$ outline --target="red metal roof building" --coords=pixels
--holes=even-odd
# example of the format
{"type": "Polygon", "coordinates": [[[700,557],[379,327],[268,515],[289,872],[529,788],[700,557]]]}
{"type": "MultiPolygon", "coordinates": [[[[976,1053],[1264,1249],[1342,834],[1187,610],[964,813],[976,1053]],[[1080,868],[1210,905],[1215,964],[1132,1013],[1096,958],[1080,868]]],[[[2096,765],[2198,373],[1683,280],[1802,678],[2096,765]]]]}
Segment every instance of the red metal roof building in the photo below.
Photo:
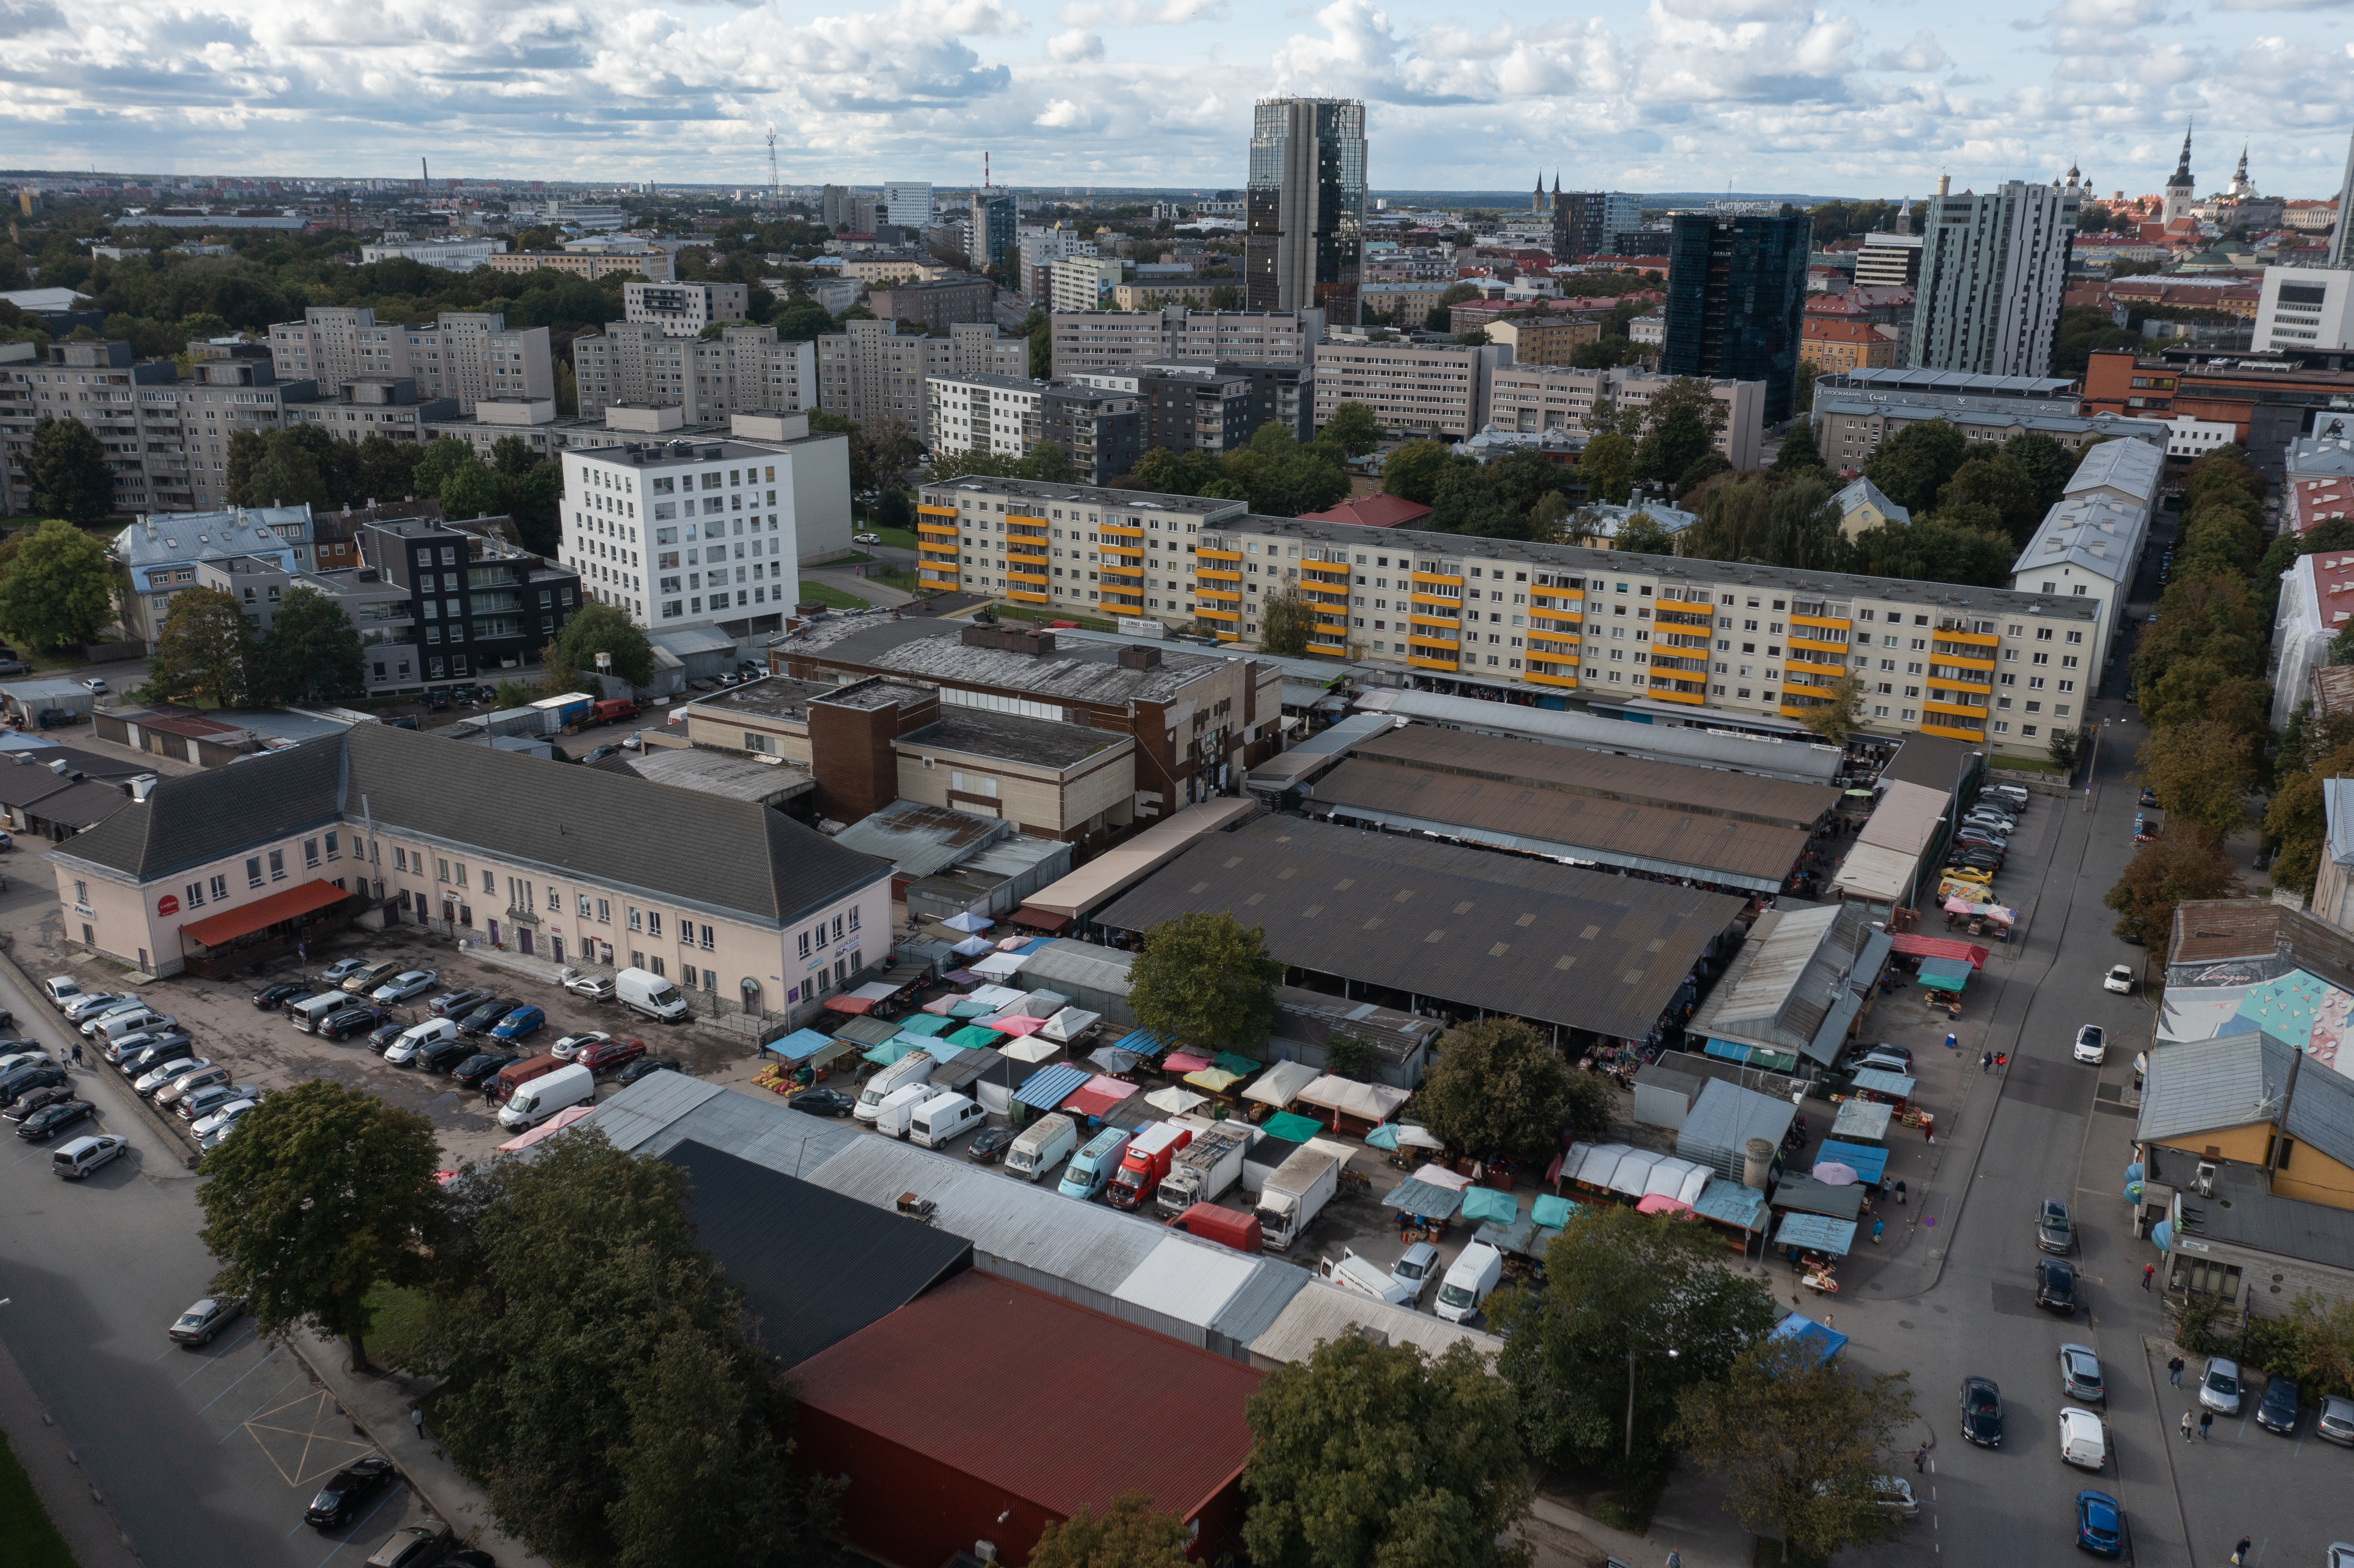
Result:
{"type": "Polygon", "coordinates": [[[1410,526],[1433,514],[1432,507],[1385,493],[1352,497],[1323,511],[1302,514],[1299,520],[1331,521],[1375,527],[1410,526]]]}
{"type": "Polygon", "coordinates": [[[1243,1410],[1261,1374],[1237,1362],[974,1267],[794,1368],[800,1400],[797,1461],[812,1474],[850,1478],[839,1503],[843,1534],[854,1548],[900,1568],[932,1568],[988,1541],[1001,1562],[1026,1562],[1045,1525],[1087,1508],[1099,1513],[1119,1494],[1133,1490],[1199,1527],[1193,1552],[1206,1561],[1238,1535],[1243,1506],[1239,1479],[1252,1443],[1243,1410]],[[1058,1368],[1078,1373],[1079,1383],[1059,1383],[1058,1368]],[[1082,1408],[1107,1419],[1074,1423],[1082,1408]]]}

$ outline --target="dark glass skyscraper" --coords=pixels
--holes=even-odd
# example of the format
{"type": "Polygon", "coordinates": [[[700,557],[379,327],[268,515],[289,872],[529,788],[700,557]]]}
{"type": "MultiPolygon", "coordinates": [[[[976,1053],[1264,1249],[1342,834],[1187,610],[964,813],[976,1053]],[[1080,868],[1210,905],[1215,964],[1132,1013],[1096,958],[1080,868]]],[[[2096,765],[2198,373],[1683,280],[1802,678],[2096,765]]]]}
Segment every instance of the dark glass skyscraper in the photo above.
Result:
{"type": "Polygon", "coordinates": [[[1246,192],[1246,303],[1253,311],[1325,310],[1328,325],[1358,324],[1363,233],[1366,207],[1366,147],[1363,103],[1354,100],[1274,99],[1256,104],[1246,192]]]}
{"type": "Polygon", "coordinates": [[[1001,266],[1000,282],[1007,287],[1019,288],[1023,281],[1017,276],[1019,265],[1009,260],[1018,253],[1016,203],[1011,191],[986,187],[971,196],[970,203],[970,256],[975,267],[1001,266]]]}
{"type": "Polygon", "coordinates": [[[1808,217],[1681,215],[1674,219],[1669,247],[1670,262],[1661,366],[1670,375],[1764,382],[1763,419],[1770,428],[1790,417],[1800,344],[1811,221],[1808,217]]]}

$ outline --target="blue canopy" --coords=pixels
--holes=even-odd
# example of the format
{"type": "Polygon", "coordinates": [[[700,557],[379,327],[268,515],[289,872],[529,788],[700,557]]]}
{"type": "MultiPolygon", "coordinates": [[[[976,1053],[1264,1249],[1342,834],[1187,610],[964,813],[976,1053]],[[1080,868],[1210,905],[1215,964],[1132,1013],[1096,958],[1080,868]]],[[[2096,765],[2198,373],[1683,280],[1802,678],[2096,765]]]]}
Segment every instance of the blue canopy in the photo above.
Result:
{"type": "Polygon", "coordinates": [[[1743,1184],[1719,1180],[1712,1180],[1692,1206],[1694,1214],[1750,1232],[1760,1232],[1767,1228],[1767,1211],[1765,1194],[1743,1184]]]}
{"type": "Polygon", "coordinates": [[[1140,1057],[1157,1057],[1170,1048],[1170,1043],[1162,1040],[1147,1030],[1140,1029],[1131,1032],[1114,1043],[1113,1048],[1131,1053],[1140,1057]]]}
{"type": "Polygon", "coordinates": [[[1474,1186],[1467,1189],[1461,1194],[1461,1213],[1467,1221],[1495,1222],[1509,1226],[1520,1218],[1519,1202],[1513,1194],[1487,1188],[1474,1186]]]}
{"type": "Polygon", "coordinates": [[[833,1043],[830,1037],[812,1030],[803,1029],[768,1044],[766,1050],[794,1061],[804,1061],[833,1043]]]}
{"type": "Polygon", "coordinates": [[[1769,1338],[1794,1340],[1816,1348],[1819,1361],[1827,1361],[1836,1356],[1849,1341],[1849,1337],[1827,1326],[1796,1313],[1791,1313],[1784,1318],[1770,1333],[1769,1338]]]}
{"type": "Polygon", "coordinates": [[[1384,1206],[1398,1212],[1435,1219],[1452,1217],[1462,1205],[1463,1192],[1409,1178],[1382,1199],[1384,1206]]]}
{"type": "Polygon", "coordinates": [[[1834,1162],[1844,1164],[1855,1170],[1861,1181],[1876,1185],[1882,1181],[1889,1154],[1887,1150],[1826,1139],[1816,1156],[1815,1163],[1834,1162]]]}
{"type": "Polygon", "coordinates": [[[1034,1074],[1013,1092],[1013,1098],[1042,1111],[1052,1110],[1094,1075],[1087,1068],[1066,1063],[1045,1067],[1034,1074]]]}
{"type": "Polygon", "coordinates": [[[1836,1256],[1845,1256],[1850,1250],[1858,1227],[1855,1222],[1840,1220],[1816,1214],[1792,1213],[1786,1213],[1775,1239],[1777,1245],[1825,1252],[1836,1256]]]}

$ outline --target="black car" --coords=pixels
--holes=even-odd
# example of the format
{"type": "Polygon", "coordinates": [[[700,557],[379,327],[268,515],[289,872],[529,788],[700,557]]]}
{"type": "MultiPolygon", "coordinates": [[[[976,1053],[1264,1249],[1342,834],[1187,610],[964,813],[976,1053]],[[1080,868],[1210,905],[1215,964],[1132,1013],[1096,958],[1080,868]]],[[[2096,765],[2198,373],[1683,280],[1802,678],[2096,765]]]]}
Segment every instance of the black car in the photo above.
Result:
{"type": "Polygon", "coordinates": [[[304,1522],[323,1531],[339,1527],[355,1518],[362,1506],[397,1478],[397,1471],[389,1459],[371,1453],[328,1478],[305,1511],[304,1522]]]}
{"type": "Polygon", "coordinates": [[[418,1054],[413,1065],[425,1071],[448,1073],[477,1054],[473,1043],[461,1039],[446,1039],[435,1043],[418,1054]]]}
{"type": "Polygon", "coordinates": [[[374,1005],[354,1005],[339,1009],[330,1013],[318,1023],[315,1033],[325,1039],[344,1040],[372,1029],[383,1016],[383,1010],[374,1005]]]}
{"type": "Polygon", "coordinates": [[[2035,1305],[2065,1315],[2073,1315],[2076,1307],[2077,1276],[2072,1264],[2055,1259],[2045,1259],[2036,1265],[2035,1305]]]}
{"type": "Polygon", "coordinates": [[[436,689],[428,693],[423,700],[429,710],[437,712],[446,711],[451,706],[451,700],[450,695],[445,690],[436,689]]]}
{"type": "Polygon", "coordinates": [[[986,1164],[997,1162],[1019,1135],[1019,1130],[1010,1126],[994,1126],[985,1128],[972,1138],[967,1146],[968,1158],[974,1162],[986,1164]]]}
{"type": "Polygon", "coordinates": [[[0,1077],[0,1107],[13,1106],[24,1096],[43,1089],[69,1083],[70,1075],[61,1066],[52,1064],[21,1066],[0,1077]]]}
{"type": "Polygon", "coordinates": [[[482,1003],[466,1013],[458,1022],[461,1033],[468,1036],[478,1036],[487,1033],[504,1020],[507,1014],[527,1004],[521,999],[501,998],[482,1003]]]}
{"type": "Polygon", "coordinates": [[[366,1041],[367,1047],[375,1054],[381,1055],[409,1029],[409,1025],[398,1022],[383,1023],[371,1031],[366,1041]]]}
{"type": "Polygon", "coordinates": [[[161,1038],[134,1054],[119,1059],[115,1064],[127,1078],[134,1080],[169,1061],[192,1057],[196,1054],[193,1043],[186,1034],[172,1034],[161,1038]]]}
{"type": "Polygon", "coordinates": [[[854,1097],[829,1088],[818,1087],[807,1090],[792,1097],[788,1102],[790,1107],[805,1114],[826,1117],[845,1117],[851,1115],[856,1104],[854,1097]]]}
{"type": "Polygon", "coordinates": [[[69,1084],[60,1083],[24,1094],[0,1114],[7,1119],[22,1121],[48,1107],[74,1098],[74,1090],[69,1084]]]}
{"type": "Polygon", "coordinates": [[[1998,1384],[1992,1380],[1969,1376],[1962,1384],[1960,1400],[1961,1431],[1966,1439],[1977,1445],[1989,1447],[1999,1446],[2003,1437],[2003,1407],[1998,1384]]]}
{"type": "Polygon", "coordinates": [[[77,1099],[51,1105],[26,1118],[19,1127],[16,1136],[29,1141],[44,1141],[61,1128],[71,1126],[95,1114],[96,1107],[90,1102],[77,1099]]]}
{"type": "Polygon", "coordinates": [[[281,1009],[286,1002],[310,993],[308,988],[301,984],[282,982],[272,985],[255,994],[252,999],[253,1004],[258,1010],[273,1011],[281,1009]]]}
{"type": "Polygon", "coordinates": [[[451,1075],[454,1082],[467,1087],[479,1087],[494,1078],[498,1072],[520,1058],[512,1054],[492,1052],[472,1054],[454,1069],[451,1075]]]}
{"type": "Polygon", "coordinates": [[[625,1068],[616,1079],[617,1086],[628,1086],[657,1071],[684,1072],[683,1065],[677,1060],[670,1058],[641,1058],[625,1068]]]}
{"type": "Polygon", "coordinates": [[[2145,808],[2156,808],[2159,803],[2155,790],[2147,785],[2139,789],[2138,804],[2145,808]]]}
{"type": "Polygon", "coordinates": [[[474,1547],[463,1547],[453,1552],[442,1559],[440,1568],[496,1568],[495,1559],[489,1552],[474,1547]]]}
{"type": "Polygon", "coordinates": [[[495,993],[484,988],[468,988],[434,998],[428,1005],[428,1012],[435,1015],[461,1018],[475,1008],[490,1001],[495,993]]]}
{"type": "Polygon", "coordinates": [[[578,760],[584,765],[599,762],[621,754],[621,747],[614,743],[597,746],[586,753],[578,760]]]}
{"type": "Polygon", "coordinates": [[[2296,1428],[2299,1398],[2296,1385],[2293,1380],[2276,1373],[2270,1376],[2255,1413],[2255,1419],[2258,1425],[2281,1436],[2294,1436],[2296,1428]]]}

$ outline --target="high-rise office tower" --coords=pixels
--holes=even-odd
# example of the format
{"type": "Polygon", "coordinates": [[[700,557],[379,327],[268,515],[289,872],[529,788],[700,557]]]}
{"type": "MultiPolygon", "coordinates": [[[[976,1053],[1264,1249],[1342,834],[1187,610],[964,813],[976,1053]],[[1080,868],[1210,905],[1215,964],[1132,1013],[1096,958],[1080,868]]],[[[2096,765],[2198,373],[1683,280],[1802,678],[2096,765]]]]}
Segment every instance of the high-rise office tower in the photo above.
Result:
{"type": "Polygon", "coordinates": [[[970,205],[970,255],[975,269],[1000,266],[999,281],[1006,286],[1019,288],[1017,214],[1014,196],[1009,190],[986,186],[971,195],[970,205]]]}
{"type": "Polygon", "coordinates": [[[2329,251],[2328,267],[2338,270],[2354,270],[2354,138],[2350,138],[2348,158],[2338,203],[2337,217],[2329,251]]]}
{"type": "Polygon", "coordinates": [[[1764,383],[1763,421],[1769,428],[1789,418],[1800,348],[1811,220],[1806,217],[1723,216],[1685,213],[1675,217],[1669,242],[1670,266],[1660,366],[1670,375],[1764,383]]]}
{"type": "Polygon", "coordinates": [[[1552,197],[1553,250],[1557,260],[1565,263],[1575,258],[1613,253],[1616,235],[1640,228],[1641,197],[1631,193],[1590,191],[1564,192],[1557,175],[1552,197]]]}
{"type": "Polygon", "coordinates": [[[895,226],[921,229],[930,227],[933,219],[932,186],[928,181],[891,181],[885,184],[883,198],[884,220],[895,226]]]}
{"type": "Polygon", "coordinates": [[[1941,191],[1927,206],[1910,355],[1914,367],[2004,376],[2044,376],[2049,370],[2078,213],[2085,188],[2073,178],[2064,185],[2008,182],[1986,195],[1941,191]]]}
{"type": "Polygon", "coordinates": [[[1322,310],[1332,325],[1357,324],[1363,233],[1367,201],[1365,119],[1361,100],[1271,99],[1257,103],[1249,154],[1246,248],[1246,305],[1253,311],[1322,310]]]}

